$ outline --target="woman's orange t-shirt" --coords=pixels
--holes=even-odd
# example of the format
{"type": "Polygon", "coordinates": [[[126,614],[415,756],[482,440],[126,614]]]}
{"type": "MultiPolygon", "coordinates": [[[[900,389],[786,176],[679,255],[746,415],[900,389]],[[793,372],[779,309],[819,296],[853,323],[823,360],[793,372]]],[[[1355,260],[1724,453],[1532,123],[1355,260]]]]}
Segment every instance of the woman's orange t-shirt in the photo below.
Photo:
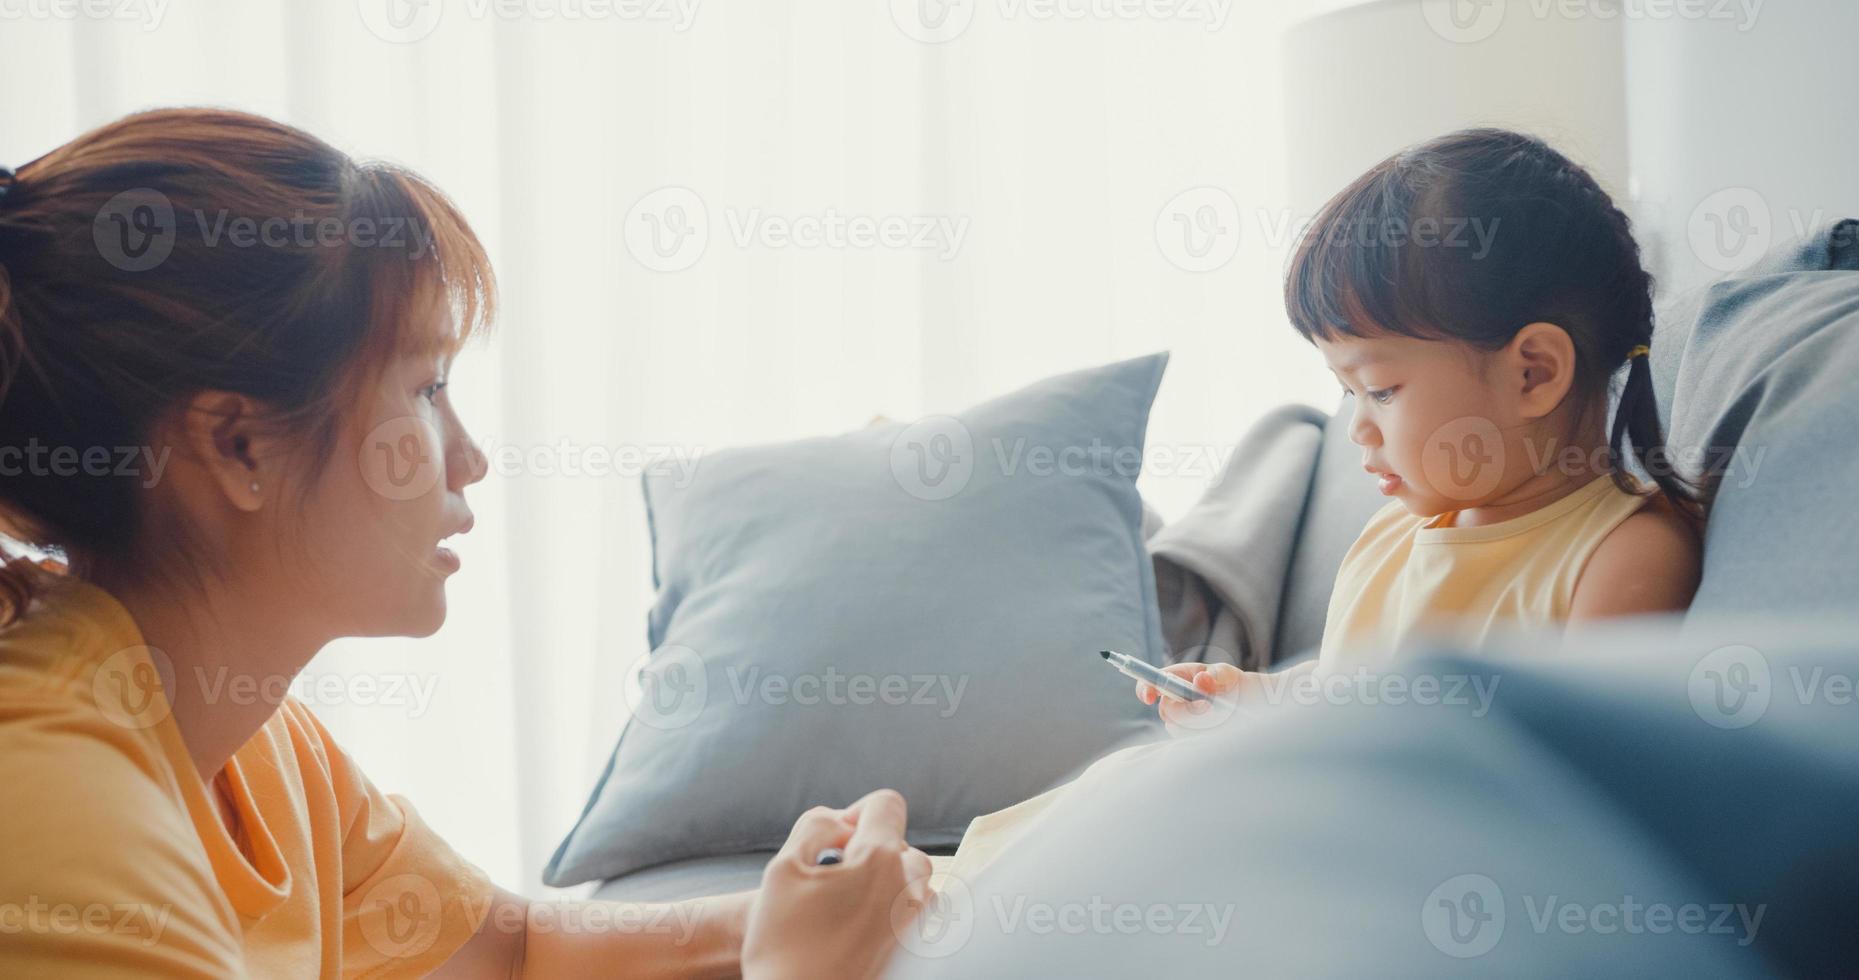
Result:
{"type": "Polygon", "coordinates": [[[147,648],[126,608],[101,589],[67,577],[43,592],[20,620],[0,632],[0,885],[0,977],[420,977],[438,967],[473,935],[494,897],[491,881],[432,832],[403,798],[386,796],[373,786],[304,704],[288,699],[222,770],[245,847],[228,833],[210,789],[194,768],[163,692],[176,681],[164,656],[147,648]]]}

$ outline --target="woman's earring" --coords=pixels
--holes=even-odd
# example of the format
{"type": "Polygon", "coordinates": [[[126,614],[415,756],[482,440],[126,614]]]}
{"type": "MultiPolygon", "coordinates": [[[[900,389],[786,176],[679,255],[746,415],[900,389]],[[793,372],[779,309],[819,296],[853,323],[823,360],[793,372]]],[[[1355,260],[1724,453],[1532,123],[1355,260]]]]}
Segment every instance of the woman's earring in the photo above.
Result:
{"type": "Polygon", "coordinates": [[[250,485],[250,489],[254,494],[258,493],[260,489],[258,481],[253,481],[250,485]]]}

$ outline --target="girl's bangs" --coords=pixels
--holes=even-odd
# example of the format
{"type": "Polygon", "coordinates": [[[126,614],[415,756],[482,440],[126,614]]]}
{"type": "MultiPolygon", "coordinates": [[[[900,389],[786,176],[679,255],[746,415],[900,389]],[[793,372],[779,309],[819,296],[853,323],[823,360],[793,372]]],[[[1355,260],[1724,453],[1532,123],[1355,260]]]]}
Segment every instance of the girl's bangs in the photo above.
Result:
{"type": "Polygon", "coordinates": [[[1446,336],[1432,325],[1434,269],[1429,268],[1426,253],[1439,250],[1390,244],[1389,231],[1407,228],[1413,217],[1412,193],[1399,185],[1390,160],[1368,172],[1326,204],[1305,232],[1291,258],[1285,277],[1285,303],[1288,316],[1299,334],[1312,341],[1392,335],[1441,340],[1446,336]]]}

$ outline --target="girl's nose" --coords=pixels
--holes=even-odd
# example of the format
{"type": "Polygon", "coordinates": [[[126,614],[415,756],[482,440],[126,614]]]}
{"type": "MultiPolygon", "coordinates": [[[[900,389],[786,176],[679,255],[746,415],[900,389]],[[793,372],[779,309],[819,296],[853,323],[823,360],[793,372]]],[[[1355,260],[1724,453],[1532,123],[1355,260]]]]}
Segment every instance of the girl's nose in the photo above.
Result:
{"type": "Polygon", "coordinates": [[[1349,435],[1352,441],[1363,447],[1372,447],[1380,444],[1378,429],[1366,418],[1366,413],[1358,406],[1354,412],[1350,424],[1349,435]]]}

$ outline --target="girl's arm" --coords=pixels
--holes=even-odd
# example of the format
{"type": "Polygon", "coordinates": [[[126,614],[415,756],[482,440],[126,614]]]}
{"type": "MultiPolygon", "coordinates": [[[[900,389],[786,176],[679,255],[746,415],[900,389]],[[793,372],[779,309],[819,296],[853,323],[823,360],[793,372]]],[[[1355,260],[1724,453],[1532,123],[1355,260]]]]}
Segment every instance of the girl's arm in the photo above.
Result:
{"type": "Polygon", "coordinates": [[[1662,509],[1646,508],[1627,518],[1597,546],[1577,581],[1569,619],[1570,623],[1618,616],[1686,610],[1701,578],[1702,545],[1693,529],[1681,516],[1662,509]]]}

